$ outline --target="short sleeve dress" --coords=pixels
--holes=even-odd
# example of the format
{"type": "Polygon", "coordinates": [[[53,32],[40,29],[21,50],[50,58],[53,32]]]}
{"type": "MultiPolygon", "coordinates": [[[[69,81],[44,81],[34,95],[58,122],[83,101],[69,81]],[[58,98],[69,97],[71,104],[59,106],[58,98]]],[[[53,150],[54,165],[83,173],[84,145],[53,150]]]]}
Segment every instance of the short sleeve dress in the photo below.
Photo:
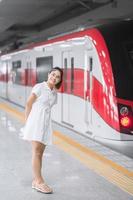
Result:
{"type": "Polygon", "coordinates": [[[51,90],[48,86],[46,82],[42,82],[37,84],[33,87],[31,92],[35,94],[37,97],[36,101],[33,103],[32,108],[25,125],[23,132],[23,139],[26,140],[33,141],[37,141],[42,143],[46,145],[48,145],[52,144],[52,135],[51,116],[51,109],[53,105],[57,103],[57,93],[55,89],[51,90]]]}

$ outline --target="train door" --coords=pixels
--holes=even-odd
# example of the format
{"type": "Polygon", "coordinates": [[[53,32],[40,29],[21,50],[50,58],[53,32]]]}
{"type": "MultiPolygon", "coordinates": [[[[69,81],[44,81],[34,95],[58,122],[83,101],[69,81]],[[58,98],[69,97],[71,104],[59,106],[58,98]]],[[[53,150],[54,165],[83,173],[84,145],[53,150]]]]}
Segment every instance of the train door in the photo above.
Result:
{"type": "Polygon", "coordinates": [[[92,131],[92,86],[93,88],[92,84],[93,68],[93,56],[91,50],[87,50],[89,51],[86,51],[85,55],[86,65],[85,75],[86,79],[86,96],[85,111],[85,121],[87,125],[87,133],[91,133],[92,131]]]}
{"type": "Polygon", "coordinates": [[[71,95],[73,87],[73,75],[74,71],[73,60],[72,51],[65,51],[64,53],[63,51],[62,57],[62,61],[64,72],[64,91],[62,97],[62,122],[72,127],[73,127],[71,112],[72,108],[71,95]]]}

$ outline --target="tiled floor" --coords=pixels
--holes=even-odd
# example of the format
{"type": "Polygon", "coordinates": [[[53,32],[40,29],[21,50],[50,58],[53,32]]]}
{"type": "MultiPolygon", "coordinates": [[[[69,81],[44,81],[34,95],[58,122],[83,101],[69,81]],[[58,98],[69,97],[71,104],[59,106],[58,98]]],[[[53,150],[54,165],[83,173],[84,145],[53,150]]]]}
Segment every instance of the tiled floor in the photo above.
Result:
{"type": "MultiPolygon", "coordinates": [[[[119,188],[94,172],[81,163],[76,159],[68,154],[59,149],[56,145],[48,146],[44,154],[43,165],[43,174],[45,177],[47,182],[53,189],[55,193],[47,195],[37,192],[31,188],[32,175],[31,168],[31,147],[29,143],[24,141],[20,138],[20,129],[23,125],[21,122],[10,115],[0,110],[0,177],[0,198],[3,200],[33,200],[35,199],[40,200],[44,199],[57,200],[98,200],[102,200],[106,199],[111,200],[119,200],[117,199],[126,200],[132,200],[133,196],[130,195],[119,188]]],[[[98,152],[100,148],[100,144],[98,144],[88,139],[86,139],[82,136],[76,135],[74,140],[80,141],[82,144],[90,146],[91,149],[98,147],[98,152]]],[[[109,151],[106,147],[103,147],[102,153],[105,153],[109,151]]],[[[114,158],[114,152],[110,151],[110,156],[114,158]]],[[[58,124],[53,124],[54,129],[57,129],[58,124]]],[[[59,127],[64,133],[67,129],[59,127]]],[[[67,135],[71,136],[71,131],[67,131],[67,135]]],[[[132,166],[132,159],[129,159],[130,161],[132,166]]],[[[128,160],[127,156],[123,158],[128,160]]]]}

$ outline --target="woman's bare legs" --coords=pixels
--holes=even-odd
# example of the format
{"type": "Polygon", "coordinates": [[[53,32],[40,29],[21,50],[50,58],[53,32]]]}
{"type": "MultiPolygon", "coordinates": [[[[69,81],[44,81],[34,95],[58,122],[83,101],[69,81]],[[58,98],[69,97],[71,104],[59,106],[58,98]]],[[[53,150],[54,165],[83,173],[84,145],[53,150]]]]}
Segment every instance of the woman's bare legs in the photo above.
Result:
{"type": "Polygon", "coordinates": [[[36,141],[32,141],[32,167],[33,177],[32,188],[34,188],[41,192],[46,193],[51,193],[53,192],[51,188],[47,185],[46,184],[42,176],[41,170],[42,168],[42,161],[43,153],[45,149],[45,145],[41,143],[36,141]]]}
{"type": "Polygon", "coordinates": [[[32,168],[33,176],[33,180],[38,183],[43,183],[44,181],[44,180],[41,173],[42,165],[42,161],[43,153],[45,149],[45,145],[41,143],[36,141],[32,141],[32,168]]]}

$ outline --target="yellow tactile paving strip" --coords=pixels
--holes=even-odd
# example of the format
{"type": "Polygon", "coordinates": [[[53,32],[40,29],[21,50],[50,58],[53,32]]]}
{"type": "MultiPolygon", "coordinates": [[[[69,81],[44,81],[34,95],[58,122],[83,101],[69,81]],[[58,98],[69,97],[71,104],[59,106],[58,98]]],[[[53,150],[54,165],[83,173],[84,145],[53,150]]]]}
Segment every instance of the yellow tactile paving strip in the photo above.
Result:
{"type": "MultiPolygon", "coordinates": [[[[54,144],[58,146],[57,147],[61,149],[70,155],[77,159],[87,167],[111,182],[112,183],[119,187],[126,192],[127,192],[132,195],[133,195],[133,171],[130,171],[114,162],[106,158],[100,154],[80,144],[69,137],[64,135],[57,131],[54,131],[54,144]]],[[[16,117],[21,121],[24,122],[24,114],[4,103],[2,104],[1,102],[0,107],[0,109],[3,110],[16,117]]]]}

